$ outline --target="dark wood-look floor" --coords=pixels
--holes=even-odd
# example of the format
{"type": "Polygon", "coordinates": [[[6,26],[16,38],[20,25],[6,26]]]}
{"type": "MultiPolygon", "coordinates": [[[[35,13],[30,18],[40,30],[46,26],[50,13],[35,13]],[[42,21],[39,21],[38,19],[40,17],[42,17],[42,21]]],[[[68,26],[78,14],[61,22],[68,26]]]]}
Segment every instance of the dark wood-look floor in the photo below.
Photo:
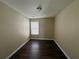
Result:
{"type": "Polygon", "coordinates": [[[29,42],[25,44],[26,45],[22,47],[18,52],[13,55],[10,59],[67,59],[65,56],[58,47],[53,40],[30,40],[29,42]]]}

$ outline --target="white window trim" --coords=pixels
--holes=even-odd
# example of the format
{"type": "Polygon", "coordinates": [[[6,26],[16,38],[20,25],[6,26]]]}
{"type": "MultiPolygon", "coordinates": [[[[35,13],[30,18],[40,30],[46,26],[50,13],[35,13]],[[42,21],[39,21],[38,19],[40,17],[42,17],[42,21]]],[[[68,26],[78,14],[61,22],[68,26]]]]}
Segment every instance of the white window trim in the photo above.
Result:
{"type": "Polygon", "coordinates": [[[31,21],[31,35],[39,35],[39,21],[31,21]],[[37,27],[38,25],[38,30],[37,28],[38,33],[33,33],[32,30],[32,24],[33,22],[37,22],[38,23],[37,27]]]}

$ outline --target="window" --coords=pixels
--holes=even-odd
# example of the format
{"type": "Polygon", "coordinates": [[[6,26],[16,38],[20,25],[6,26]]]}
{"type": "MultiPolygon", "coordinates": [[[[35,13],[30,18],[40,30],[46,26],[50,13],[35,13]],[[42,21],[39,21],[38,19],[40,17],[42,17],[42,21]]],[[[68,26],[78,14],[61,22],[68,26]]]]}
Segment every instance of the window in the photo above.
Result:
{"type": "Polygon", "coordinates": [[[39,22],[31,22],[31,34],[34,35],[38,35],[39,33],[39,22]]]}

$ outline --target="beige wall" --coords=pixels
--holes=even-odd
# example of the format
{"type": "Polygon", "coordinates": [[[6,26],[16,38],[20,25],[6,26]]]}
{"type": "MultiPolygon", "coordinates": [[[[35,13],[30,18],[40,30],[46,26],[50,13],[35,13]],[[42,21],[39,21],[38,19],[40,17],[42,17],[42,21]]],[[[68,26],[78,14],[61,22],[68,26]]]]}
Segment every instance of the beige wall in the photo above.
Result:
{"type": "Polygon", "coordinates": [[[54,34],[54,20],[53,19],[55,18],[39,18],[35,19],[31,19],[31,21],[39,21],[39,35],[31,35],[31,38],[53,38],[54,34]]]}
{"type": "Polygon", "coordinates": [[[57,41],[68,55],[69,55],[71,59],[79,59],[79,0],[75,0],[71,5],[66,8],[56,16],[55,23],[55,37],[57,41]]]}
{"type": "Polygon", "coordinates": [[[29,36],[29,20],[23,16],[19,14],[19,13],[8,7],[2,3],[0,1],[0,59],[4,59],[9,55],[17,48],[26,41],[27,41],[27,40],[29,36]]]}

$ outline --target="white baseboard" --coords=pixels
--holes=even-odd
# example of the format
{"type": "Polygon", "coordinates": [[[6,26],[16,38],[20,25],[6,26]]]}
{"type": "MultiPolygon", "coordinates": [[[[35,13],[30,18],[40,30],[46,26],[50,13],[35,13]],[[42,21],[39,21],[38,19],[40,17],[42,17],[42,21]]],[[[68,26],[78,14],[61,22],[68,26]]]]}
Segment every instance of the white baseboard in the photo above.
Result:
{"type": "Polygon", "coordinates": [[[32,38],[30,39],[41,40],[53,40],[53,38],[49,39],[51,38],[32,38]]]}
{"type": "Polygon", "coordinates": [[[56,40],[54,40],[57,45],[61,50],[67,58],[67,59],[71,59],[68,55],[62,48],[58,43],[56,40]]]}
{"type": "Polygon", "coordinates": [[[32,38],[30,39],[42,40],[54,40],[54,41],[64,54],[67,58],[67,59],[71,59],[67,54],[57,42],[55,39],[45,38],[32,38]]]}
{"type": "MultiPolygon", "coordinates": [[[[57,45],[61,50],[67,58],[67,59],[71,59],[67,54],[61,47],[57,42],[56,40],[47,38],[31,38],[31,39],[42,40],[54,40],[57,45]]],[[[13,55],[26,44],[30,39],[28,39],[28,40],[21,45],[13,52],[6,58],[4,59],[8,59],[13,55]]]]}
{"type": "Polygon", "coordinates": [[[7,57],[4,59],[8,59],[12,56],[19,50],[31,39],[28,38],[26,42],[25,42],[21,45],[14,51],[7,57]]]}

